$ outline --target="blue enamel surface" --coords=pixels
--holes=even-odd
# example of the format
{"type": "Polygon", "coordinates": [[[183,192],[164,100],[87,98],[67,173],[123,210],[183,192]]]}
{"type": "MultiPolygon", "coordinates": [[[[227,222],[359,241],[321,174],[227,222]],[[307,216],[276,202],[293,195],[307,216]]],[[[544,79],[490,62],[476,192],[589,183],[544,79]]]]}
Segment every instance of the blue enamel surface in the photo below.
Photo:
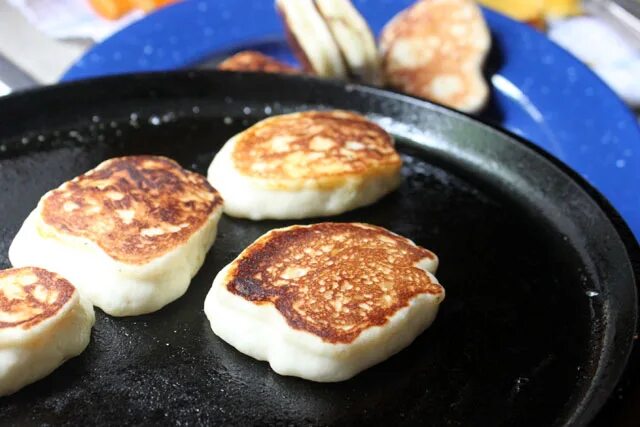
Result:
{"type": "MultiPolygon", "coordinates": [[[[640,129],[634,116],[622,102],[601,80],[579,61],[535,30],[493,12],[485,10],[485,16],[492,32],[496,57],[489,62],[492,69],[493,106],[485,117],[534,142],[572,167],[605,195],[619,211],[640,240],[640,129]]],[[[105,75],[182,68],[197,64],[230,51],[248,48],[257,49],[291,63],[295,62],[284,42],[280,23],[270,0],[203,0],[183,2],[161,10],[132,25],[93,48],[64,75],[63,81],[105,75]]],[[[411,4],[412,0],[354,0],[376,34],[395,13],[411,4]]]]}

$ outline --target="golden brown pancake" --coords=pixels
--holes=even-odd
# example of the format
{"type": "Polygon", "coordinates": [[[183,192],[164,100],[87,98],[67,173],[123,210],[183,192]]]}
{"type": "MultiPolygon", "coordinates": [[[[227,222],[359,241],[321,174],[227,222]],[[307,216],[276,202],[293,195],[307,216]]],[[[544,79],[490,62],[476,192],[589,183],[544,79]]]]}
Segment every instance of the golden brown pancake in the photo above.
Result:
{"type": "MultiPolygon", "coordinates": [[[[112,159],[104,162],[95,169],[66,183],[43,198],[41,214],[43,222],[59,233],[88,239],[95,243],[113,259],[130,264],[143,264],[164,254],[187,241],[208,219],[217,206],[222,205],[222,199],[201,175],[183,169],[174,161],[160,156],[131,156],[112,159]]],[[[48,230],[40,228],[39,233],[47,234],[48,230]]]]}
{"type": "Polygon", "coordinates": [[[385,26],[381,35],[380,45],[383,58],[383,70],[388,84],[401,91],[465,111],[475,111],[483,106],[488,95],[488,90],[481,73],[481,68],[490,46],[490,35],[478,6],[472,0],[421,0],[399,14],[385,26]]]}
{"type": "Polygon", "coordinates": [[[301,72],[294,68],[275,59],[256,51],[242,51],[226,59],[218,65],[218,70],[245,72],[259,72],[270,73],[297,74],[301,72]]]}
{"type": "Polygon", "coordinates": [[[244,251],[232,265],[227,278],[227,290],[257,305],[272,304],[293,328],[311,333],[330,343],[351,343],[363,331],[373,326],[383,326],[387,320],[419,294],[443,295],[443,288],[415,264],[424,259],[437,259],[433,253],[415,245],[408,240],[379,227],[356,223],[322,223],[309,226],[295,226],[282,230],[275,230],[262,237],[244,251]]]}
{"type": "Polygon", "coordinates": [[[361,115],[345,111],[308,111],[269,118],[258,123],[237,136],[232,156],[234,165],[242,175],[264,180],[271,189],[297,189],[305,185],[305,180],[313,180],[317,188],[332,188],[341,183],[350,176],[365,176],[400,170],[402,162],[394,147],[392,138],[386,131],[361,115]]]}
{"type": "Polygon", "coordinates": [[[44,321],[55,316],[70,300],[76,290],[73,285],[58,275],[43,269],[32,267],[24,267],[5,270],[0,271],[0,330],[7,330],[13,328],[30,329],[44,321]]]}
{"type": "Polygon", "coordinates": [[[8,395],[33,382],[49,374],[68,359],[81,353],[89,343],[91,331],[95,318],[93,307],[76,289],[70,282],[55,273],[37,267],[23,267],[0,271],[0,396],[8,395]]]}

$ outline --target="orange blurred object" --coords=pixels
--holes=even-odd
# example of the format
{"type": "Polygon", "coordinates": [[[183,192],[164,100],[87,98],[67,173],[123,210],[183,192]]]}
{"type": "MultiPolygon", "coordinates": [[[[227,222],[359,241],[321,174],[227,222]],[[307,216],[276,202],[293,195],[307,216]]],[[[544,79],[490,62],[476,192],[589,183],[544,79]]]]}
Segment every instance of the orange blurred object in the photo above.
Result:
{"type": "Polygon", "coordinates": [[[556,17],[560,18],[570,16],[578,15],[583,13],[581,1],[579,0],[545,0],[545,12],[547,16],[552,17],[556,17]]]}
{"type": "Polygon", "coordinates": [[[505,14],[515,19],[529,24],[540,29],[544,29],[546,24],[546,18],[549,17],[559,18],[579,14],[581,13],[581,0],[479,0],[479,3],[505,14]]]}
{"type": "Polygon", "coordinates": [[[149,12],[166,5],[176,2],[178,0],[89,0],[90,4],[99,15],[107,19],[114,20],[118,19],[129,12],[134,9],[139,9],[145,12],[149,12]]]}
{"type": "Polygon", "coordinates": [[[107,19],[114,20],[118,19],[132,10],[133,6],[129,0],[89,0],[90,4],[97,13],[101,16],[107,19]]]}
{"type": "Polygon", "coordinates": [[[152,11],[158,8],[175,2],[177,0],[132,0],[136,8],[140,9],[146,12],[152,11]]]}

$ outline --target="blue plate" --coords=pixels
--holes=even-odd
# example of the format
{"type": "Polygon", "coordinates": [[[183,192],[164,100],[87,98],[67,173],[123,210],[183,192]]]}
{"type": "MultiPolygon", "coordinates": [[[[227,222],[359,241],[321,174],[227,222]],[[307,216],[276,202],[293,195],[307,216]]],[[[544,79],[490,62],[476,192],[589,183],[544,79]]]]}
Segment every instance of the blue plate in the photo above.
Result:
{"type": "MultiPolygon", "coordinates": [[[[492,104],[485,118],[536,143],[569,165],[602,192],[620,212],[640,241],[640,129],[634,116],[617,96],[588,68],[539,32],[496,13],[484,10],[485,17],[492,31],[494,48],[489,64],[493,89],[492,104]]],[[[63,77],[63,81],[113,74],[173,69],[193,66],[236,50],[249,48],[259,50],[290,63],[295,63],[283,39],[283,32],[271,0],[211,0],[207,1],[186,1],[161,10],[130,26],[90,50],[63,77]]],[[[413,0],[354,0],[355,4],[361,11],[376,34],[394,14],[411,4],[413,0]]]]}

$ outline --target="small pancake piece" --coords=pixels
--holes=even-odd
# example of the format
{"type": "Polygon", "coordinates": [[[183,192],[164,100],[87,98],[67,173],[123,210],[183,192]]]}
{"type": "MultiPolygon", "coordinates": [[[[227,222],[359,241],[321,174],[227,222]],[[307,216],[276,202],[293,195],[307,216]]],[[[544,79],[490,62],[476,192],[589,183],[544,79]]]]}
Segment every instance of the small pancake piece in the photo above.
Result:
{"type": "Polygon", "coordinates": [[[382,31],[380,43],[385,80],[392,87],[409,94],[427,99],[466,112],[477,112],[486,104],[489,93],[488,86],[482,75],[482,67],[490,48],[491,42],[490,34],[479,7],[471,0],[419,0],[412,6],[394,17],[382,31]]]}
{"type": "Polygon", "coordinates": [[[399,185],[402,162],[394,147],[392,137],[382,128],[357,113],[335,110],[331,111],[312,111],[276,116],[263,120],[230,139],[215,157],[208,171],[209,181],[220,191],[225,200],[225,212],[233,216],[254,219],[292,219],[333,215],[373,203],[399,185]]]}
{"type": "Polygon", "coordinates": [[[295,56],[307,72],[322,77],[341,79],[347,79],[347,68],[338,45],[334,39],[330,29],[315,5],[313,0],[276,0],[276,7],[282,18],[287,38],[295,56]]]}
{"type": "Polygon", "coordinates": [[[222,209],[222,198],[201,175],[183,169],[173,160],[157,156],[131,156],[107,160],[96,168],[47,193],[26,220],[10,247],[9,258],[15,267],[34,265],[48,269],[69,278],[91,302],[109,314],[119,316],[142,314],[154,311],[181,296],[200,267],[216,236],[217,225],[222,209]]]}
{"type": "Polygon", "coordinates": [[[329,28],[336,43],[340,50],[351,77],[358,81],[373,85],[378,85],[382,83],[381,72],[376,43],[370,28],[362,16],[349,0],[315,0],[315,4],[329,28]]]}
{"type": "Polygon", "coordinates": [[[271,231],[259,238],[218,274],[205,301],[205,311],[214,333],[243,353],[260,360],[266,360],[277,373],[322,382],[342,381],[373,365],[386,359],[407,346],[434,321],[440,303],[444,298],[444,290],[435,277],[438,259],[432,252],[417,246],[409,240],[379,227],[360,223],[321,223],[308,226],[293,226],[271,231]]]}
{"type": "Polygon", "coordinates": [[[226,59],[217,66],[219,70],[227,71],[248,72],[280,73],[283,74],[297,74],[300,72],[294,68],[275,59],[256,51],[241,51],[226,59]]]}
{"type": "Polygon", "coordinates": [[[90,302],[83,298],[72,284],[57,274],[38,268],[27,267],[0,271],[0,396],[11,394],[23,387],[46,376],[68,359],[80,354],[89,343],[91,330],[95,320],[94,311],[90,302]]]}

